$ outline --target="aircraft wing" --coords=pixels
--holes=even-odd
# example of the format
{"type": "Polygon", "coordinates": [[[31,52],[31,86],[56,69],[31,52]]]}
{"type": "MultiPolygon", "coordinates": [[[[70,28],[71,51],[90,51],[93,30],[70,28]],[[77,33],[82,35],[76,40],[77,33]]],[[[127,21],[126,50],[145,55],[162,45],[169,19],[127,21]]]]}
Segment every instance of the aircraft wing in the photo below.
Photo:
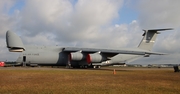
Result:
{"type": "Polygon", "coordinates": [[[78,52],[79,51],[85,53],[96,53],[97,52],[105,54],[110,54],[114,55],[121,54],[125,54],[140,55],[167,55],[165,53],[153,52],[148,51],[144,50],[137,49],[133,49],[123,50],[125,49],[120,50],[108,49],[103,49],[89,48],[77,48],[69,47],[65,47],[63,50],[63,51],[68,52],[78,52]]]}

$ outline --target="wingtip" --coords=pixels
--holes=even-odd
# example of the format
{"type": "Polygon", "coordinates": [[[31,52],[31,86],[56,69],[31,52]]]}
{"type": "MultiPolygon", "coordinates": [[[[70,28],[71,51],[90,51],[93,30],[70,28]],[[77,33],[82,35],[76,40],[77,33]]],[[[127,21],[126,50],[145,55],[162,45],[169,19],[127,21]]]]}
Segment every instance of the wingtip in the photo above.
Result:
{"type": "Polygon", "coordinates": [[[167,28],[164,30],[174,30],[174,28],[167,28]]]}

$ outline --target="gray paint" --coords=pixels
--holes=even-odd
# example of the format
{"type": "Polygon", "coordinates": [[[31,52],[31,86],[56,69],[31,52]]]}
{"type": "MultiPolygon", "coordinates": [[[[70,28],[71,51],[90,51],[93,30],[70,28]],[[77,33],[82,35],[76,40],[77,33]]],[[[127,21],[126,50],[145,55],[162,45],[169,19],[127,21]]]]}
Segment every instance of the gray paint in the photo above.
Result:
{"type": "Polygon", "coordinates": [[[143,30],[144,32],[143,36],[144,36],[138,47],[138,48],[146,50],[151,51],[155,42],[157,35],[157,34],[161,34],[157,31],[173,30],[170,28],[166,29],[161,29],[147,30],[143,30]]]}
{"type": "Polygon", "coordinates": [[[42,65],[61,66],[69,65],[74,66],[82,66],[87,65],[85,66],[99,65],[104,66],[118,64],[122,64],[126,63],[131,62],[142,57],[147,57],[150,55],[164,55],[163,53],[151,52],[151,50],[152,48],[158,33],[157,31],[167,30],[171,30],[169,29],[158,29],[156,30],[145,30],[144,36],[138,47],[139,48],[131,48],[127,49],[123,48],[117,49],[110,49],[90,48],[84,48],[70,47],[50,46],[24,46],[20,38],[14,33],[10,31],[7,31],[6,37],[7,47],[11,49],[23,49],[22,52],[17,60],[17,63],[23,63],[23,62],[29,65],[42,65]],[[98,61],[101,61],[99,62],[90,62],[92,63],[87,62],[88,60],[87,55],[88,55],[93,59],[99,59],[98,57],[100,57],[104,59],[98,61]],[[77,56],[76,58],[78,58],[75,60],[71,60],[70,57],[71,53],[77,56]],[[98,52],[98,56],[97,58],[96,55],[98,52]],[[83,56],[80,55],[81,52],[83,56]],[[26,47],[26,51],[25,49],[26,47]]]}
{"type": "Polygon", "coordinates": [[[17,52],[20,50],[25,50],[25,48],[23,44],[21,39],[14,33],[10,31],[7,31],[6,36],[7,49],[8,47],[10,52],[11,51],[14,52],[12,51],[17,52]]]}

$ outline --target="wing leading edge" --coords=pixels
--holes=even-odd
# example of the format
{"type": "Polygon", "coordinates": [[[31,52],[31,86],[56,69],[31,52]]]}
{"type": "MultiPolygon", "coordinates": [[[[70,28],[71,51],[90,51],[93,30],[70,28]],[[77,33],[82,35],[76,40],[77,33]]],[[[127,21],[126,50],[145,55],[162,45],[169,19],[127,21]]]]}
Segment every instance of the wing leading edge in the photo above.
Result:
{"type": "Polygon", "coordinates": [[[151,55],[166,55],[166,53],[152,52],[139,49],[135,49],[123,50],[125,49],[120,50],[108,49],[103,49],[89,48],[76,48],[70,47],[66,47],[62,50],[65,52],[76,52],[80,51],[78,52],[89,53],[97,53],[97,52],[105,54],[115,54],[113,55],[121,54],[125,54],[140,55],[148,55],[146,54],[151,55]]]}

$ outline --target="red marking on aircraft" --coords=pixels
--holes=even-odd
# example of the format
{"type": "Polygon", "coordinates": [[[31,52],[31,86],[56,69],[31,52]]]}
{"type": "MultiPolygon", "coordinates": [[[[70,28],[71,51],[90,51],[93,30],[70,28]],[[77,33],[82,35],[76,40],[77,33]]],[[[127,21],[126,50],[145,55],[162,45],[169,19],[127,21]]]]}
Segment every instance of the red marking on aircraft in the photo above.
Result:
{"type": "Polygon", "coordinates": [[[87,56],[87,60],[88,64],[91,64],[91,58],[89,54],[87,56]]]}
{"type": "Polygon", "coordinates": [[[4,62],[0,62],[0,67],[4,67],[5,65],[5,63],[4,62]]]}

